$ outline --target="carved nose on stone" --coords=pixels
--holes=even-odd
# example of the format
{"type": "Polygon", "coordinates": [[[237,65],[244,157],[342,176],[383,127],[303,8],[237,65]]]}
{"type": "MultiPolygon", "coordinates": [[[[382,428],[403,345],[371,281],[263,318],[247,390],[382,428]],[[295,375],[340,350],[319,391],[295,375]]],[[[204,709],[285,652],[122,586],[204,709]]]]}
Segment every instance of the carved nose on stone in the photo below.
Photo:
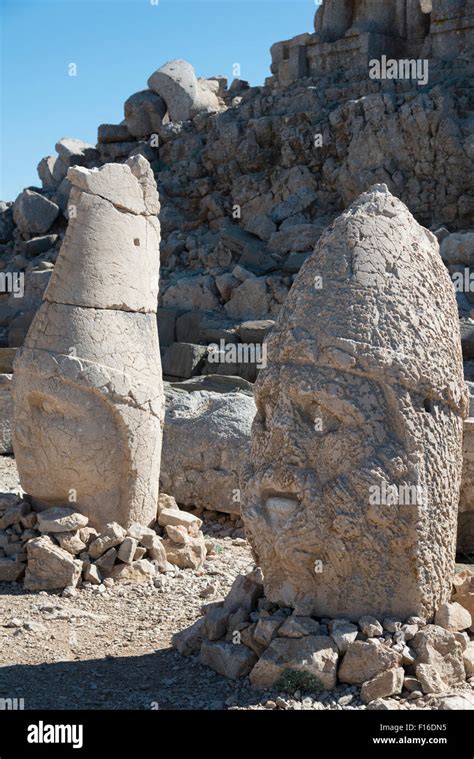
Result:
{"type": "Polygon", "coordinates": [[[286,523],[300,507],[300,503],[297,498],[289,497],[272,496],[267,498],[264,503],[264,507],[268,518],[272,525],[286,523]]]}

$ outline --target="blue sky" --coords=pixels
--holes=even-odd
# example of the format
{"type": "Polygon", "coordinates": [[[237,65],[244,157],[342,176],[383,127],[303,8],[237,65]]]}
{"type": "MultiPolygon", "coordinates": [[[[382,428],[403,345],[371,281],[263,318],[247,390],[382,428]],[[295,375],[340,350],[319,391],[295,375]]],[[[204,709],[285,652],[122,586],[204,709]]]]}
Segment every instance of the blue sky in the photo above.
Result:
{"type": "Polygon", "coordinates": [[[313,17],[317,3],[313,0],[158,0],[72,0],[0,0],[1,16],[1,122],[0,199],[13,200],[24,186],[40,184],[35,168],[43,156],[53,154],[56,141],[63,136],[79,137],[95,145],[99,123],[119,123],[123,117],[123,103],[132,93],[145,88],[149,75],[166,61],[175,58],[185,58],[194,65],[198,76],[226,75],[231,81],[233,63],[241,64],[241,77],[255,85],[262,84],[269,73],[271,43],[313,30],[313,17]],[[77,67],[77,77],[68,76],[68,67],[73,62],[77,67]]]}

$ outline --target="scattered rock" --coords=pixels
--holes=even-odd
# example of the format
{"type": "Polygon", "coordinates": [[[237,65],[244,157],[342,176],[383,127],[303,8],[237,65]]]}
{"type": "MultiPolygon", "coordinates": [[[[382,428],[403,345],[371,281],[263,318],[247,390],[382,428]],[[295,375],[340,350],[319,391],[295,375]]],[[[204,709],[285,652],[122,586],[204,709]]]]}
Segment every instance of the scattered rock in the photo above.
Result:
{"type": "Polygon", "coordinates": [[[340,681],[344,683],[355,684],[361,684],[374,678],[386,670],[399,667],[401,660],[401,655],[387,647],[379,644],[375,644],[374,639],[370,639],[366,642],[356,640],[350,644],[339,668],[338,676],[340,681]]]}
{"type": "Polygon", "coordinates": [[[221,642],[203,641],[201,649],[201,663],[228,678],[234,680],[249,674],[257,660],[257,656],[249,649],[244,645],[235,645],[231,643],[221,642]]]}
{"type": "Polygon", "coordinates": [[[78,583],[82,573],[82,562],[73,558],[70,553],[55,545],[47,535],[33,539],[27,543],[27,549],[28,563],[25,576],[24,585],[25,590],[35,591],[64,589],[69,586],[75,587],[78,583]]]}
{"type": "Polygon", "coordinates": [[[295,638],[290,639],[278,638],[274,639],[255,665],[250,674],[250,680],[253,686],[259,689],[274,688],[281,690],[295,690],[299,688],[307,690],[331,690],[336,686],[338,655],[336,644],[329,638],[325,636],[314,636],[310,635],[299,639],[295,638]]]}
{"type": "Polygon", "coordinates": [[[364,683],[361,688],[361,698],[364,703],[368,704],[376,699],[401,694],[404,683],[404,671],[403,667],[398,667],[389,669],[381,673],[371,680],[364,683]]]}
{"type": "Polygon", "coordinates": [[[472,617],[469,611],[460,604],[456,602],[444,603],[438,609],[435,616],[435,624],[449,631],[454,632],[461,631],[470,628],[472,624],[472,617]]]}

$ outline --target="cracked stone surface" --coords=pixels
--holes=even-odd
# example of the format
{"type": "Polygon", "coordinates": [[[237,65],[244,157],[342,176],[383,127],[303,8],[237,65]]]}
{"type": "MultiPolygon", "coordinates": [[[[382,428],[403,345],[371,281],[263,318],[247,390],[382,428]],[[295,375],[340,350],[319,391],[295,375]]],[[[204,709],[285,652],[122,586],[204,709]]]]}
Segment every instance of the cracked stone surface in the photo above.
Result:
{"type": "Polygon", "coordinates": [[[41,507],[73,502],[98,530],[113,520],[126,527],[135,522],[151,523],[156,515],[164,406],[156,315],[159,274],[159,223],[155,215],[159,203],[153,176],[145,159],[138,155],[123,165],[105,166],[98,171],[79,168],[70,169],[68,176],[73,186],[71,195],[77,212],[71,220],[54,272],[27,339],[15,359],[14,388],[15,417],[13,433],[14,447],[22,487],[41,507]]]}
{"type": "Polygon", "coordinates": [[[305,614],[356,619],[364,615],[431,618],[438,606],[448,600],[454,564],[457,510],[461,472],[463,419],[468,409],[454,291],[434,236],[416,222],[406,207],[381,184],[364,194],[325,231],[313,255],[306,261],[296,279],[268,341],[268,366],[260,372],[256,385],[257,414],[252,431],[253,458],[243,482],[243,519],[264,574],[266,597],[305,614]]]}

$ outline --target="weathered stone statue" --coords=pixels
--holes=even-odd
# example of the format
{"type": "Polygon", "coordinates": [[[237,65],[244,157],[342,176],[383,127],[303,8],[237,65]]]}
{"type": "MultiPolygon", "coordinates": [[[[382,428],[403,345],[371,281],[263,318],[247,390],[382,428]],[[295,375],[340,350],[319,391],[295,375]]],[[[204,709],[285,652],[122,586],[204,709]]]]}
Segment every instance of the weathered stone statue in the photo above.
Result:
{"type": "Polygon", "coordinates": [[[455,553],[456,523],[462,460],[462,429],[468,401],[464,379],[455,291],[440,257],[436,238],[416,222],[406,207],[381,184],[364,194],[324,232],[314,255],[307,260],[297,277],[268,340],[268,368],[261,370],[256,386],[257,413],[253,427],[252,466],[244,481],[243,512],[247,533],[263,570],[266,596],[271,600],[317,616],[360,618],[363,614],[431,617],[440,604],[448,600],[455,553]]]}
{"type": "Polygon", "coordinates": [[[429,21],[427,15],[431,7],[423,0],[367,0],[324,0],[315,15],[315,31],[320,34],[322,41],[333,42],[349,34],[372,32],[389,36],[402,38],[423,36],[426,32],[429,21]]]}
{"type": "Polygon", "coordinates": [[[41,307],[16,358],[14,372],[14,449],[22,486],[40,507],[69,503],[89,517],[90,524],[99,529],[111,521],[126,527],[133,522],[150,523],[156,515],[164,406],[156,317],[159,276],[159,200],[149,163],[139,155],[122,164],[105,164],[99,171],[76,167],[69,169],[68,178],[72,184],[69,205],[69,224],[63,245],[41,307]]]}

